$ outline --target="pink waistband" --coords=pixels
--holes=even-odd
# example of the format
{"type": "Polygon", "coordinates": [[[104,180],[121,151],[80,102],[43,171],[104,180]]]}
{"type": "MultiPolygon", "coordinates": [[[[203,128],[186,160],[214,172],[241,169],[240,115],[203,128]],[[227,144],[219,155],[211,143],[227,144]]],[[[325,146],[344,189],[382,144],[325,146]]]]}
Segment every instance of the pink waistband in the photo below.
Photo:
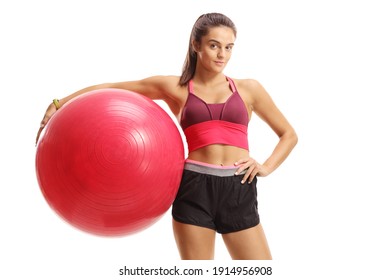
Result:
{"type": "Polygon", "coordinates": [[[238,167],[234,165],[224,166],[212,164],[207,163],[194,160],[188,159],[187,160],[186,158],[185,163],[190,163],[207,167],[219,169],[237,169],[238,167]]]}
{"type": "Polygon", "coordinates": [[[240,174],[236,174],[238,167],[239,166],[222,166],[191,160],[187,159],[184,166],[184,169],[187,170],[203,174],[214,175],[214,176],[225,177],[239,175],[245,174],[247,170],[243,170],[240,174]]]}

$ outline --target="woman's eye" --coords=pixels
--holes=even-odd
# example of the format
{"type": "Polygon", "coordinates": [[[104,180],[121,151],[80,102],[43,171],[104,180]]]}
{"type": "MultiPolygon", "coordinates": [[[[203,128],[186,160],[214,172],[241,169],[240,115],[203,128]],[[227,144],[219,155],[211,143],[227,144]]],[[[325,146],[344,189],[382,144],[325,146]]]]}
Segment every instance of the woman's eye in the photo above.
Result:
{"type": "Polygon", "coordinates": [[[210,47],[212,49],[216,49],[218,46],[215,44],[211,44],[210,47]]]}

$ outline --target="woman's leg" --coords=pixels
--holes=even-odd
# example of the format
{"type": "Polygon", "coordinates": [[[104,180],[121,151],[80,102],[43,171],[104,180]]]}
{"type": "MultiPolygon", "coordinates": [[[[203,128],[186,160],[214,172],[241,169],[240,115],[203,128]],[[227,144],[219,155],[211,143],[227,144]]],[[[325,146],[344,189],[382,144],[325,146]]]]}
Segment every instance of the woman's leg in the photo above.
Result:
{"type": "Polygon", "coordinates": [[[230,254],[232,259],[237,260],[271,260],[272,258],[264,232],[261,224],[256,226],[248,229],[222,235],[227,248],[230,254]]]}
{"type": "Polygon", "coordinates": [[[177,246],[182,260],[210,260],[214,258],[215,238],[216,234],[214,230],[208,228],[196,226],[188,224],[181,223],[173,220],[173,226],[174,234],[177,246]]]}

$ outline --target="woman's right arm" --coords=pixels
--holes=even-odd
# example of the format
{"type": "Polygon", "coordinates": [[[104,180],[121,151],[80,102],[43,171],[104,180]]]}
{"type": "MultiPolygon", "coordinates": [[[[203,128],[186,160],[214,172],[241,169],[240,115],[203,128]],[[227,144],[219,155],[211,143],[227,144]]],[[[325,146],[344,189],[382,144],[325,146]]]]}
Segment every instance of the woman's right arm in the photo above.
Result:
{"type": "MultiPolygon", "coordinates": [[[[177,101],[178,96],[176,88],[178,85],[178,76],[153,76],[141,80],[110,83],[106,83],[90,86],[75,92],[59,100],[58,104],[58,108],[60,108],[65,104],[74,98],[83,94],[94,90],[110,88],[122,89],[135,92],[155,100],[159,99],[165,101],[171,109],[177,101]]],[[[56,106],[52,102],[48,107],[41,122],[39,130],[36,139],[36,143],[38,142],[40,134],[50,119],[57,110],[56,106]]]]}

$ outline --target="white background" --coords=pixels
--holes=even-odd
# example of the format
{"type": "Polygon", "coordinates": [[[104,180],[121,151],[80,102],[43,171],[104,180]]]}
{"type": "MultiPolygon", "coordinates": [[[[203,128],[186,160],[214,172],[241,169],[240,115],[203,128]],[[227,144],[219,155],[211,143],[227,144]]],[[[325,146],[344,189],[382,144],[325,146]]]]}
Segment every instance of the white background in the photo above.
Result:
{"type": "MultiPolygon", "coordinates": [[[[0,1],[0,25],[1,135],[0,155],[1,161],[0,216],[1,229],[0,246],[0,279],[127,279],[117,273],[121,267],[193,266],[210,268],[214,265],[272,265],[274,269],[273,279],[350,279],[360,276],[370,279],[389,279],[390,244],[389,215],[389,127],[390,59],[390,11],[385,1],[374,0],[368,1],[230,1],[180,0],[106,1],[28,1],[0,1]],[[299,143],[287,161],[272,175],[258,181],[261,219],[274,257],[273,262],[232,262],[218,236],[215,262],[180,262],[172,232],[169,212],[156,224],[141,233],[121,238],[105,238],[93,236],[75,229],[59,218],[49,207],[40,192],[35,173],[35,137],[45,110],[52,98],[60,98],[86,86],[104,82],[131,80],[159,74],[179,75],[186,54],[191,27],[199,15],[213,11],[225,13],[237,24],[238,34],[233,56],[224,74],[236,78],[255,78],[261,82],[296,129],[299,136],[299,143]]],[[[254,117],[249,131],[252,156],[261,161],[270,153],[277,140],[272,131],[254,117]]]]}

